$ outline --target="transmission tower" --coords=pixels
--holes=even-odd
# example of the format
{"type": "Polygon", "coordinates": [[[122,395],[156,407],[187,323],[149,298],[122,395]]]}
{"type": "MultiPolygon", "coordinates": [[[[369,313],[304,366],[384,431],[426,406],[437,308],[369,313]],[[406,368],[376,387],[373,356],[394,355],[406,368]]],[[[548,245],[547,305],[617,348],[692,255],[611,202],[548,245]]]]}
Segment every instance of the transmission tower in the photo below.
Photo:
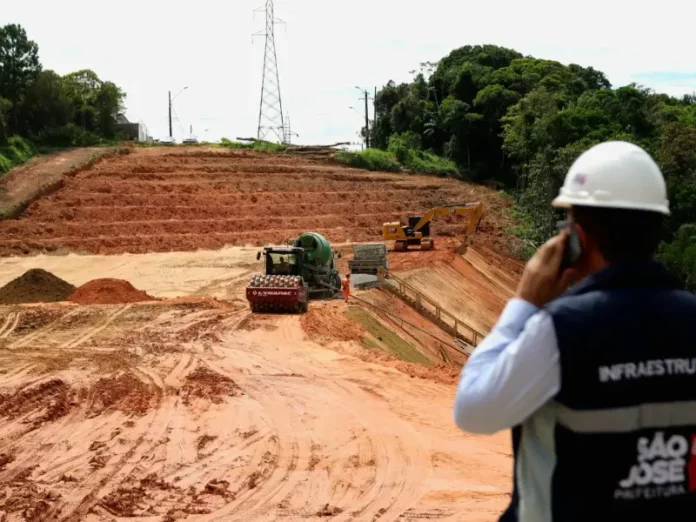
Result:
{"type": "Polygon", "coordinates": [[[266,0],[265,7],[265,32],[255,34],[259,36],[265,36],[265,48],[258,127],[257,139],[264,140],[269,136],[274,136],[278,142],[285,143],[285,125],[283,115],[281,95],[276,52],[274,25],[281,21],[276,19],[274,15],[274,5],[273,0],[266,0]]]}
{"type": "Polygon", "coordinates": [[[284,143],[288,144],[288,145],[292,143],[292,136],[300,137],[296,132],[292,131],[289,114],[286,114],[284,122],[285,122],[284,137],[284,143]]]}

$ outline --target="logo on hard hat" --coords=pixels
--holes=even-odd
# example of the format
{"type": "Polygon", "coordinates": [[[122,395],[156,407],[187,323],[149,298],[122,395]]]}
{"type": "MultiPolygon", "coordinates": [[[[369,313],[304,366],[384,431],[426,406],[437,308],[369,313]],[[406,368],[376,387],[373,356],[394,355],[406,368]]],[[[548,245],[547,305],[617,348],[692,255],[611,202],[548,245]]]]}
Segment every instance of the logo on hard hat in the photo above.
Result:
{"type": "Polygon", "coordinates": [[[576,184],[580,185],[584,185],[587,179],[587,175],[583,173],[577,173],[573,178],[573,183],[576,184]]]}

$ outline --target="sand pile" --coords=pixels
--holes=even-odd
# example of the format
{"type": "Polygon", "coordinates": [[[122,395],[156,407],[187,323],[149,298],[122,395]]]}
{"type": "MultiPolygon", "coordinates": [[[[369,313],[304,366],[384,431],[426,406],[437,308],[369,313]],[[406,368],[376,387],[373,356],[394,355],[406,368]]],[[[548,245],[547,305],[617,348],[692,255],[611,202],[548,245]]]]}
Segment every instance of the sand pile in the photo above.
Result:
{"type": "Polygon", "coordinates": [[[104,278],[90,281],[76,289],[72,293],[68,298],[69,301],[82,304],[112,304],[131,303],[145,301],[152,301],[157,300],[145,292],[136,289],[128,281],[117,279],[104,278]]]}
{"type": "Polygon", "coordinates": [[[41,302],[52,302],[65,301],[75,289],[73,285],[42,269],[32,269],[10,282],[0,289],[0,304],[11,304],[41,302]]]}

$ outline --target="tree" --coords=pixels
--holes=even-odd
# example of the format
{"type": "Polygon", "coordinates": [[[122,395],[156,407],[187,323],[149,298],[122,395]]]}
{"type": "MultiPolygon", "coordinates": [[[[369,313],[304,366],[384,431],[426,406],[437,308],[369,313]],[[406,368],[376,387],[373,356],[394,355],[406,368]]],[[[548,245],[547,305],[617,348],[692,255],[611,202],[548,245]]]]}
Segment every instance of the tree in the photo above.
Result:
{"type": "Polygon", "coordinates": [[[102,83],[95,97],[95,111],[98,124],[98,128],[102,135],[106,137],[114,137],[114,129],[115,119],[117,115],[125,110],[123,103],[125,95],[121,89],[112,82],[107,81],[102,83]]]}
{"type": "Polygon", "coordinates": [[[515,195],[518,213],[524,217],[517,232],[530,244],[539,244],[555,232],[555,222],[561,215],[550,206],[572,162],[593,144],[608,140],[623,140],[638,144],[654,156],[664,172],[670,198],[671,216],[666,220],[663,235],[664,243],[684,250],[675,264],[683,274],[690,273],[696,290],[696,273],[689,272],[695,265],[689,261],[696,253],[681,247],[696,238],[692,228],[696,226],[696,94],[675,98],[636,84],[613,88],[604,74],[594,68],[525,56],[513,50],[489,45],[456,48],[436,64],[428,62],[420,65],[411,82],[398,85],[391,81],[377,94],[373,144],[405,158],[425,158],[428,153],[443,154],[456,163],[458,174],[474,180],[486,179],[500,182],[515,195]]]}
{"type": "Polygon", "coordinates": [[[9,24],[0,28],[0,96],[9,100],[12,104],[12,130],[17,127],[20,101],[41,70],[38,54],[38,44],[28,39],[26,32],[21,26],[14,24],[9,24]]]}
{"type": "Polygon", "coordinates": [[[20,108],[21,120],[21,133],[25,135],[35,137],[40,134],[43,129],[61,127],[73,121],[74,108],[70,103],[62,78],[53,71],[48,70],[40,73],[25,95],[20,108]]]}
{"type": "Polygon", "coordinates": [[[681,279],[687,289],[693,292],[696,292],[696,225],[692,224],[684,224],[678,230],[673,240],[669,243],[663,242],[660,247],[658,255],[658,259],[665,263],[673,273],[681,279]]]}
{"type": "Polygon", "coordinates": [[[83,127],[83,129],[90,131],[95,131],[98,126],[95,106],[97,95],[102,86],[102,82],[93,70],[86,69],[71,73],[63,77],[66,93],[72,106],[75,107],[75,118],[74,123],[83,127]]]}
{"type": "Polygon", "coordinates": [[[5,145],[7,141],[8,135],[8,117],[12,107],[12,103],[8,100],[4,98],[0,97],[0,145],[5,145]]]}
{"type": "Polygon", "coordinates": [[[80,70],[62,77],[53,71],[43,71],[38,56],[38,46],[28,38],[26,32],[21,26],[11,24],[0,28],[0,146],[12,142],[13,134],[39,143],[54,146],[79,146],[99,143],[101,139],[114,137],[115,118],[124,108],[125,94],[115,83],[101,80],[94,71],[87,69],[80,70]]]}

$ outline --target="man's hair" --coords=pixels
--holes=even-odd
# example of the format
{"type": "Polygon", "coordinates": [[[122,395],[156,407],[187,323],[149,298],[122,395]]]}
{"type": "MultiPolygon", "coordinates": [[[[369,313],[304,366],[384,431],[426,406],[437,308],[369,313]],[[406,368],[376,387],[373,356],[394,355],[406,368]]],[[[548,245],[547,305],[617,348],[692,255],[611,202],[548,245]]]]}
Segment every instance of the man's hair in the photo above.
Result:
{"type": "Polygon", "coordinates": [[[573,206],[572,211],[573,221],[580,225],[583,229],[595,242],[606,261],[610,263],[621,262],[642,261],[651,259],[659,246],[662,225],[664,217],[661,213],[647,211],[611,208],[579,206],[573,206]]]}

